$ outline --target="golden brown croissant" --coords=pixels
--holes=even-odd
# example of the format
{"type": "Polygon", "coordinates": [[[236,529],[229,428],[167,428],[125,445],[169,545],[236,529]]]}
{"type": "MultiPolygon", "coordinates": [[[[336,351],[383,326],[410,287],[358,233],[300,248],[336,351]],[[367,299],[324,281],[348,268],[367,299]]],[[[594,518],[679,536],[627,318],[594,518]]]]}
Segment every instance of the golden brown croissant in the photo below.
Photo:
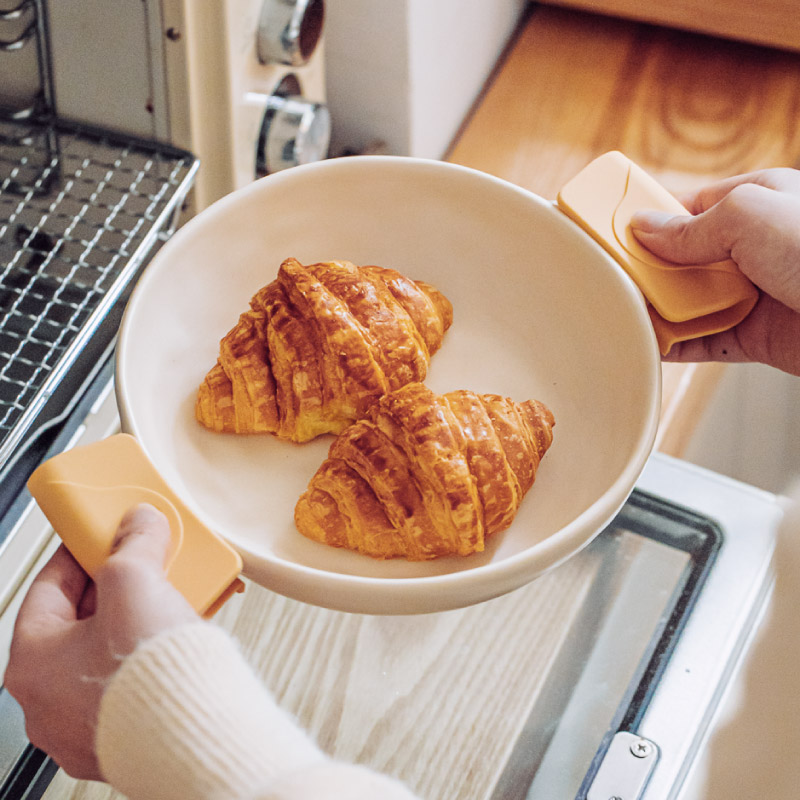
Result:
{"type": "Polygon", "coordinates": [[[552,442],[553,414],[541,403],[534,400],[518,403],[500,396],[461,391],[438,395],[416,382],[383,396],[369,410],[368,417],[350,426],[333,442],[328,455],[294,509],[296,526],[307,537],[334,546],[348,548],[378,558],[404,557],[410,560],[423,560],[451,554],[466,555],[484,550],[485,538],[510,526],[524,496],[534,482],[539,463],[552,442]]]}
{"type": "Polygon", "coordinates": [[[373,266],[358,267],[347,261],[334,261],[304,266],[291,257],[282,263],[277,279],[259,291],[251,300],[251,307],[221,342],[218,361],[201,384],[196,401],[196,419],[214,431],[242,433],[269,432],[301,443],[324,433],[337,433],[364,415],[369,404],[386,392],[425,378],[432,354],[439,348],[452,319],[452,305],[437,289],[423,282],[410,280],[394,270],[373,266]]]}

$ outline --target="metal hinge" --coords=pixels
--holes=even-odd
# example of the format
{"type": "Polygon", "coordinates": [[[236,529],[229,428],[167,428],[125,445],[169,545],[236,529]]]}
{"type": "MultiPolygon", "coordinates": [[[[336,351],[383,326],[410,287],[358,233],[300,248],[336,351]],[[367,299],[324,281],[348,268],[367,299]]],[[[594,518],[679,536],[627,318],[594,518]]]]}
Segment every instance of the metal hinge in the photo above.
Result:
{"type": "Polygon", "coordinates": [[[587,793],[586,800],[639,800],[657,762],[659,757],[658,746],[650,740],[629,732],[618,732],[614,737],[587,793]]]}

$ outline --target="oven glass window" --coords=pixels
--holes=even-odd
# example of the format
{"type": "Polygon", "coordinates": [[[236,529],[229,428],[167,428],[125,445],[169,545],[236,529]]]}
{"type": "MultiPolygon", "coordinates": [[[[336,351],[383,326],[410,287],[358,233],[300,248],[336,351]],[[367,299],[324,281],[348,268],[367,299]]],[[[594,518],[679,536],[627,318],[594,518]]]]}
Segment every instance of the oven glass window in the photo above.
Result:
{"type": "Polygon", "coordinates": [[[636,491],[615,523],[576,558],[596,560],[595,575],[579,614],[573,619],[551,664],[545,684],[534,702],[531,712],[494,794],[493,800],[532,800],[543,797],[584,798],[602,756],[616,731],[635,731],[719,547],[722,534],[713,523],[636,491]]]}

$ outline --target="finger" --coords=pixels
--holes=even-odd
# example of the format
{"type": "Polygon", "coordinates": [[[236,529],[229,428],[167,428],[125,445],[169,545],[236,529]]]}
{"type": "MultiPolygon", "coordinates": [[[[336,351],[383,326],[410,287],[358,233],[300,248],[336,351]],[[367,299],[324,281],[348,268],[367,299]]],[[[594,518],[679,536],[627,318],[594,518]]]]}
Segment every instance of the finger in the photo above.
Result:
{"type": "Polygon", "coordinates": [[[737,244],[752,229],[781,211],[779,207],[785,200],[778,192],[751,183],[739,185],[726,194],[720,202],[696,216],[672,215],[657,211],[641,211],[633,215],[630,227],[643,245],[660,257],[677,264],[708,264],[729,258],[737,244]]]}
{"type": "Polygon", "coordinates": [[[631,229],[638,240],[649,250],[667,261],[677,264],[708,264],[729,258],[732,246],[725,220],[719,220],[713,209],[695,217],[679,215],[672,215],[659,211],[639,211],[631,218],[631,229]]]}
{"type": "Polygon", "coordinates": [[[162,571],[171,540],[171,533],[167,517],[150,504],[142,503],[129,510],[122,519],[116,535],[112,544],[110,560],[129,559],[140,560],[158,567],[162,571]]]}
{"type": "Polygon", "coordinates": [[[140,641],[176,624],[199,619],[191,605],[167,579],[164,564],[171,540],[171,531],[166,517],[150,505],[142,504],[129,511],[121,522],[111,555],[96,574],[97,598],[95,621],[105,631],[109,652],[119,656],[131,652],[140,641]]]}
{"type": "Polygon", "coordinates": [[[78,607],[90,582],[89,578],[64,545],[61,545],[31,584],[29,591],[20,608],[17,624],[22,627],[28,624],[41,624],[51,620],[66,621],[75,621],[78,616],[78,607]]]}
{"type": "Polygon", "coordinates": [[[709,184],[694,192],[687,193],[679,197],[680,202],[684,205],[691,214],[696,215],[706,211],[718,203],[732,191],[735,187],[746,184],[752,184],[779,191],[800,195],[800,171],[784,168],[776,168],[755,171],[731,177],[709,184]]]}
{"type": "Polygon", "coordinates": [[[675,345],[664,358],[665,361],[697,362],[706,361],[733,362],[758,362],[772,366],[790,375],[800,375],[800,356],[796,344],[800,339],[800,314],[766,294],[762,294],[753,310],[739,325],[732,329],[697,339],[682,342],[675,345]]]}
{"type": "Polygon", "coordinates": [[[132,642],[177,621],[182,621],[196,616],[190,605],[169,582],[165,574],[164,563],[171,544],[171,531],[166,517],[152,506],[143,503],[130,510],[123,519],[112,548],[112,553],[96,575],[98,614],[104,619],[109,618],[118,629],[122,620],[128,620],[115,634],[116,647],[121,652],[127,652],[132,642]]]}
{"type": "Polygon", "coordinates": [[[86,619],[94,615],[96,610],[97,598],[96,583],[90,582],[77,608],[77,618],[80,620],[86,619]]]}

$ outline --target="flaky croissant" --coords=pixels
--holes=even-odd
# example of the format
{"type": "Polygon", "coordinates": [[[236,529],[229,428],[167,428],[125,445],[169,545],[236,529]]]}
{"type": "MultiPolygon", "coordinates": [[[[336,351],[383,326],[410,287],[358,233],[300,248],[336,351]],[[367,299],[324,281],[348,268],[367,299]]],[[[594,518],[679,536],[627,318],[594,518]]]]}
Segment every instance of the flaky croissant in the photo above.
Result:
{"type": "Polygon", "coordinates": [[[339,433],[352,422],[363,417],[369,404],[386,392],[425,378],[432,354],[440,347],[444,334],[452,322],[452,305],[439,291],[426,283],[412,280],[391,269],[374,266],[358,266],[346,261],[334,261],[304,266],[291,257],[281,264],[277,279],[259,291],[251,300],[250,308],[221,342],[219,358],[199,388],[195,409],[197,420],[212,431],[244,433],[268,432],[300,443],[325,433],[339,433]]]}
{"type": "Polygon", "coordinates": [[[302,534],[314,540],[381,558],[405,557],[410,560],[424,560],[451,554],[466,555],[483,550],[486,538],[510,526],[526,492],[532,487],[540,461],[552,442],[555,419],[547,407],[535,400],[518,403],[500,396],[461,391],[438,395],[416,382],[384,396],[369,409],[368,417],[348,427],[333,443],[326,458],[295,507],[295,525],[302,534]]]}

